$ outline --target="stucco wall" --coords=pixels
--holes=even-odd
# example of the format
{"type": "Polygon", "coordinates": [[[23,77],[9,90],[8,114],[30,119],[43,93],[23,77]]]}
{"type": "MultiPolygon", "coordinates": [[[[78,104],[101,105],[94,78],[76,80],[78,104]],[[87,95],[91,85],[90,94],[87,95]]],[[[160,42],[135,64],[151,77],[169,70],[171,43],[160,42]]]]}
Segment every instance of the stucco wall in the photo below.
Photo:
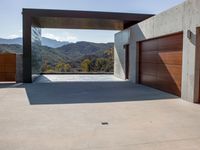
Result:
{"type": "Polygon", "coordinates": [[[199,64],[195,62],[197,61],[195,56],[196,54],[196,28],[200,26],[200,0],[188,0],[183,3],[168,10],[131,27],[128,29],[120,32],[115,35],[115,68],[116,68],[114,74],[118,77],[124,79],[124,58],[123,45],[129,43],[130,45],[130,80],[135,83],[137,83],[137,78],[138,74],[137,67],[138,63],[137,62],[137,54],[138,50],[137,46],[137,42],[143,40],[153,38],[183,31],[184,35],[183,42],[183,59],[182,82],[182,98],[188,101],[192,102],[196,102],[198,98],[199,68],[199,64]],[[190,40],[187,36],[188,30],[192,32],[192,37],[190,40]]]}

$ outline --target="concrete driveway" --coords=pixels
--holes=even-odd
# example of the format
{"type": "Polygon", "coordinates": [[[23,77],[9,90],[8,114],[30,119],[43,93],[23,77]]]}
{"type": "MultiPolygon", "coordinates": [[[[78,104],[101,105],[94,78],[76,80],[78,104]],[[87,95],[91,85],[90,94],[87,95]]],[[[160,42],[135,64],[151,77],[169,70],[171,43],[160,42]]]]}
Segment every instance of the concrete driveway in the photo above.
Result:
{"type": "Polygon", "coordinates": [[[200,150],[200,105],[189,103],[184,101],[169,94],[140,85],[136,85],[126,82],[117,82],[98,82],[54,83],[40,83],[19,85],[13,84],[8,84],[0,85],[0,150],[200,150]]]}

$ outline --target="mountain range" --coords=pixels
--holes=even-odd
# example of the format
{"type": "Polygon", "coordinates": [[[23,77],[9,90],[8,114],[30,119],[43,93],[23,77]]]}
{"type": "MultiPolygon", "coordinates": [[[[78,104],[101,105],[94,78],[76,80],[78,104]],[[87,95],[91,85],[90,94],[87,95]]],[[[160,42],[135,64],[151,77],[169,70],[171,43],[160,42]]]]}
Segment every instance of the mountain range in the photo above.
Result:
{"type": "MultiPolygon", "coordinates": [[[[62,62],[66,64],[71,64],[69,65],[73,68],[78,68],[74,71],[80,70],[81,64],[84,60],[88,59],[94,62],[98,59],[102,59],[107,62],[103,62],[101,63],[106,63],[106,67],[110,69],[104,70],[105,71],[109,70],[113,71],[113,51],[114,43],[95,43],[91,42],[81,41],[82,42],[70,43],[66,42],[66,44],[63,43],[57,43],[57,47],[60,44],[62,46],[54,48],[49,46],[47,46],[33,45],[32,50],[32,62],[34,72],[40,72],[41,66],[51,66],[51,68],[55,67],[55,65],[60,63],[62,62]]],[[[15,44],[20,41],[20,38],[17,39],[13,40],[0,40],[0,41],[5,44],[0,44],[0,53],[23,53],[23,48],[21,44],[15,44]]],[[[47,39],[47,43],[51,41],[51,39],[47,39]]],[[[53,39],[54,43],[54,47],[56,42],[53,39]]]]}
{"type": "MultiPolygon", "coordinates": [[[[69,44],[71,42],[63,41],[59,41],[52,39],[44,37],[42,37],[42,41],[41,41],[43,46],[49,46],[47,47],[57,48],[62,46],[65,45],[69,44]]],[[[22,38],[20,37],[18,38],[8,39],[0,38],[0,44],[15,44],[22,45],[22,38]]]]}

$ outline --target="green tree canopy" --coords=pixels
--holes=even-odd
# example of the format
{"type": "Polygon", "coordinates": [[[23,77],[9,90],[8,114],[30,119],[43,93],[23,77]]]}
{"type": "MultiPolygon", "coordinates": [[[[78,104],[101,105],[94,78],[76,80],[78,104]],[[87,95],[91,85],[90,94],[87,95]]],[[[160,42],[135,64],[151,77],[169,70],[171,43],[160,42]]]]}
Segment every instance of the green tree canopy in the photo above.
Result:
{"type": "Polygon", "coordinates": [[[56,64],[55,69],[56,72],[69,72],[71,70],[71,66],[72,65],[68,64],[62,62],[60,62],[56,64]]]}
{"type": "Polygon", "coordinates": [[[82,61],[81,66],[81,70],[84,72],[89,72],[91,67],[90,68],[91,62],[91,60],[87,59],[86,59],[82,61]]]}

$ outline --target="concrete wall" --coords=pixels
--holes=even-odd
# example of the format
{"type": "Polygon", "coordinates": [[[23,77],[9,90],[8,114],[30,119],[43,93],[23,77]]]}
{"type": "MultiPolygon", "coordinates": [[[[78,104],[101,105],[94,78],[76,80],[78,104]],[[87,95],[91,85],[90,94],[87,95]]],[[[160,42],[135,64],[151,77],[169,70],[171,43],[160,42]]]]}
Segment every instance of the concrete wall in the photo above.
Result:
{"type": "Polygon", "coordinates": [[[23,81],[23,54],[16,54],[16,82],[18,83],[22,83],[23,81]]]}
{"type": "Polygon", "coordinates": [[[157,37],[171,34],[179,32],[184,32],[183,45],[183,60],[182,83],[182,99],[192,102],[197,102],[198,98],[198,87],[199,82],[196,81],[199,76],[199,63],[197,63],[196,54],[197,53],[196,48],[196,28],[200,26],[200,0],[188,0],[183,3],[164,12],[146,20],[125,30],[120,32],[115,35],[115,67],[114,74],[118,77],[124,79],[124,54],[123,45],[129,43],[130,45],[130,79],[132,82],[137,83],[138,72],[137,70],[138,66],[137,59],[138,55],[138,51],[137,42],[147,39],[153,38],[157,37]],[[192,37],[189,39],[187,35],[188,31],[191,31],[192,37]]]}
{"type": "Polygon", "coordinates": [[[128,28],[127,30],[123,30],[125,31],[119,33],[115,35],[115,39],[114,56],[114,72],[115,76],[119,77],[117,78],[125,79],[125,54],[124,45],[128,43],[129,43],[130,30],[128,28]]]}

